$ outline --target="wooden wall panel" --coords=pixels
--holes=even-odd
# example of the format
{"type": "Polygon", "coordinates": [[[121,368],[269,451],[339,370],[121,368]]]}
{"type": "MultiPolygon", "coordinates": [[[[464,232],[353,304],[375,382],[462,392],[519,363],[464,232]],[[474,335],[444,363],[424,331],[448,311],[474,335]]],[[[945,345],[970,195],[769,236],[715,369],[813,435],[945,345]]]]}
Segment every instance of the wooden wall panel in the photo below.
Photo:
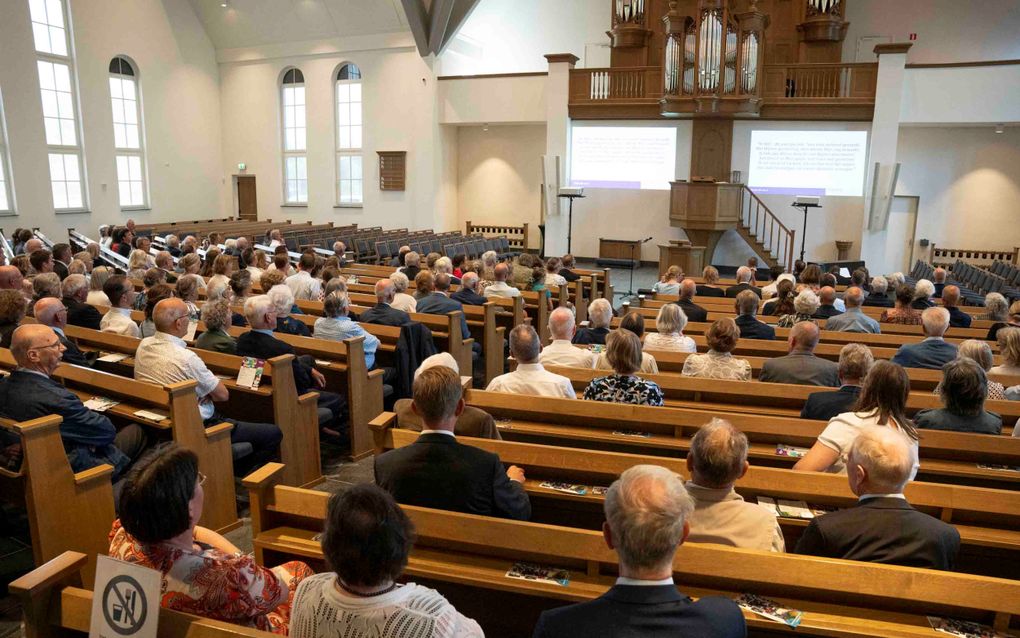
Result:
{"type": "Polygon", "coordinates": [[[733,130],[733,120],[695,118],[693,122],[691,166],[691,178],[698,177],[711,177],[718,181],[729,181],[731,168],[731,154],[733,130]]]}

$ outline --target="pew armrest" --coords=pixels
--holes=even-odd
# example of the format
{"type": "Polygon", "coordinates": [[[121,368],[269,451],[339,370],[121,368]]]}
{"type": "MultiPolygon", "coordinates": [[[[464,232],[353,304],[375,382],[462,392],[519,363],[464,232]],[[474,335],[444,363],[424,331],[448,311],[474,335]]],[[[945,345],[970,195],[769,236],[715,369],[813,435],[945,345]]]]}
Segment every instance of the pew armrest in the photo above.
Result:
{"type": "Polygon", "coordinates": [[[267,463],[260,468],[254,471],[242,479],[242,484],[250,490],[262,488],[273,482],[282,479],[282,474],[284,469],[284,465],[280,463],[267,463]]]}
{"type": "Polygon", "coordinates": [[[298,404],[301,405],[316,404],[319,396],[319,392],[309,392],[299,396],[297,399],[298,404]]]}
{"type": "Polygon", "coordinates": [[[8,589],[24,601],[28,599],[38,598],[47,594],[56,585],[66,583],[77,577],[85,566],[88,559],[85,554],[72,551],[66,551],[9,584],[8,589]]]}
{"type": "Polygon", "coordinates": [[[205,435],[207,439],[212,439],[224,434],[229,435],[234,426],[228,422],[225,422],[209,427],[205,429],[205,435]]]}
{"type": "Polygon", "coordinates": [[[473,383],[473,376],[462,376],[460,377],[462,388],[465,391],[472,389],[473,383]]]}
{"type": "Polygon", "coordinates": [[[381,369],[375,369],[367,372],[367,378],[371,380],[377,377],[381,379],[384,375],[384,371],[381,369]]]}
{"type": "Polygon", "coordinates": [[[382,432],[393,427],[395,428],[397,415],[392,412],[382,412],[370,421],[368,425],[371,430],[378,432],[382,432]]]}
{"type": "Polygon", "coordinates": [[[98,481],[110,478],[114,470],[113,466],[106,464],[102,464],[77,473],[73,476],[77,486],[83,486],[98,481]]]}

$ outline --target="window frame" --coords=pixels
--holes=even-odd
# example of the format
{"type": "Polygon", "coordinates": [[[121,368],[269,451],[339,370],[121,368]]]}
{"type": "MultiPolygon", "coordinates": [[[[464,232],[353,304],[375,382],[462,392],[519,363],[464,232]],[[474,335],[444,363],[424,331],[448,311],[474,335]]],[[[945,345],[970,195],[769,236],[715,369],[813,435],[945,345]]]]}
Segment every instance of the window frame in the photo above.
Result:
{"type": "Polygon", "coordinates": [[[2,179],[2,189],[6,202],[6,208],[0,208],[0,216],[17,216],[17,205],[13,180],[13,168],[10,157],[10,149],[7,130],[2,90],[0,90],[0,179],[2,179]]]}
{"type": "Polygon", "coordinates": [[[118,59],[129,66],[132,71],[133,75],[126,75],[118,72],[108,71],[108,81],[107,86],[110,90],[111,110],[111,121],[114,128],[114,143],[115,169],[117,177],[118,189],[117,193],[120,210],[124,211],[151,210],[146,149],[145,130],[143,116],[141,89],[138,66],[132,59],[124,55],[117,55],[110,59],[111,64],[118,59]],[[134,104],[138,142],[137,148],[117,147],[115,127],[123,124],[116,121],[113,111],[113,104],[115,100],[127,102],[123,97],[119,98],[114,97],[109,81],[114,79],[130,81],[134,87],[134,104]],[[121,177],[118,161],[122,157],[129,161],[132,157],[139,159],[140,180],[127,180],[130,182],[141,181],[141,203],[124,205],[120,198],[121,177]]]}
{"type": "Polygon", "coordinates": [[[307,155],[307,90],[303,72],[295,66],[287,66],[281,73],[279,83],[280,124],[282,205],[288,207],[307,207],[309,197],[307,155]],[[295,124],[287,127],[287,92],[290,89],[301,88],[302,102],[299,106],[296,102],[291,106],[295,108],[295,124]],[[297,131],[303,130],[303,142],[300,148],[288,149],[287,137],[288,129],[293,130],[297,140],[297,131]],[[289,182],[296,182],[297,199],[290,199],[289,194],[289,182]],[[305,126],[301,127],[296,124],[298,106],[300,107],[305,126]],[[293,161],[298,175],[292,178],[287,166],[293,161]],[[298,81],[287,82],[287,78],[292,72],[296,72],[298,81]],[[300,189],[302,180],[304,184],[305,199],[300,199],[300,189]],[[300,178],[299,165],[303,162],[305,179],[300,178]]]}
{"type": "MultiPolygon", "coordinates": [[[[54,212],[60,214],[90,213],[90,201],[85,160],[84,128],[81,116],[80,87],[78,79],[72,22],[67,0],[51,0],[59,3],[61,9],[66,48],[66,56],[38,50],[35,46],[34,27],[35,22],[31,15],[31,0],[27,0],[29,4],[29,14],[30,26],[33,32],[33,46],[36,58],[36,73],[39,80],[39,95],[43,106],[43,91],[42,84],[42,77],[39,72],[39,62],[67,66],[76,143],[72,145],[46,143],[47,153],[47,164],[50,175],[50,193],[53,198],[54,175],[51,168],[54,156],[64,156],[73,155],[77,164],[81,201],[81,205],[76,207],[58,207],[55,199],[52,200],[54,212]]],[[[58,180],[66,186],[71,180],[58,180]]],[[[43,111],[44,129],[46,117],[43,111]]]]}
{"type": "MultiPolygon", "coordinates": [[[[364,78],[360,66],[351,61],[345,61],[337,65],[331,77],[333,82],[334,150],[335,166],[333,185],[335,208],[362,208],[364,204],[365,187],[364,136],[365,127],[364,116],[364,78]],[[341,129],[346,126],[351,127],[356,125],[350,124],[340,124],[340,93],[339,88],[342,82],[348,86],[356,84],[360,87],[359,115],[361,134],[361,144],[357,147],[341,147],[341,129]],[[360,160],[361,170],[360,179],[351,178],[347,180],[341,179],[341,167],[344,158],[356,158],[360,160]],[[361,198],[355,201],[342,201],[342,181],[351,181],[353,190],[353,183],[357,181],[361,182],[361,198]],[[353,79],[340,80],[340,72],[346,67],[353,67],[357,72],[358,77],[353,79]]],[[[349,105],[353,103],[349,98],[344,104],[349,105]]]]}

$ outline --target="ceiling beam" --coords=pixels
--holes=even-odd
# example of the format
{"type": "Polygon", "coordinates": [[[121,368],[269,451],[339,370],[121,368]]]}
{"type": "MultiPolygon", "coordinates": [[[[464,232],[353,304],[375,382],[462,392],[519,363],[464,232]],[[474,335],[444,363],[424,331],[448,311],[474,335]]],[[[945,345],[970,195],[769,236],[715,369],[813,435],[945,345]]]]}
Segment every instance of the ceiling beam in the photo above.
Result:
{"type": "Polygon", "coordinates": [[[427,57],[430,53],[428,29],[428,16],[422,0],[401,0],[408,23],[421,57],[427,57]]]}
{"type": "Polygon", "coordinates": [[[457,0],[432,0],[430,10],[429,45],[430,52],[438,54],[446,32],[456,1],[457,0]]]}
{"type": "Polygon", "coordinates": [[[459,29],[464,23],[475,7],[479,4],[480,0],[456,0],[455,6],[448,23],[440,45],[435,51],[437,55],[441,53],[450,42],[456,35],[459,29]]]}

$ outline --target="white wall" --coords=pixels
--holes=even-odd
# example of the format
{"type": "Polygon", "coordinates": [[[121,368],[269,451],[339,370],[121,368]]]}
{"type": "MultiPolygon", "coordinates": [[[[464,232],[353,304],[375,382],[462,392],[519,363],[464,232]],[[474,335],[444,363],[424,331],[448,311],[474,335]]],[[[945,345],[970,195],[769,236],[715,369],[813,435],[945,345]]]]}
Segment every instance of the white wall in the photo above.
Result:
{"type": "Polygon", "coordinates": [[[927,68],[906,68],[903,88],[903,97],[899,118],[901,124],[989,123],[1020,122],[1020,102],[1017,98],[1017,89],[1020,85],[1020,64],[977,67],[927,68]]]}
{"type": "Polygon", "coordinates": [[[223,215],[227,210],[221,167],[220,99],[214,49],[188,3],[165,0],[70,0],[77,63],[85,161],[91,213],[55,215],[53,208],[35,54],[27,1],[4,0],[0,25],[0,84],[3,90],[19,216],[0,219],[6,231],[18,226],[38,226],[55,241],[66,239],[66,227],[76,227],[93,236],[99,223],[122,224],[130,216],[140,223],[223,215]],[[119,206],[107,65],[115,55],[125,55],[135,62],[139,70],[148,167],[151,211],[122,212],[119,206]]]}
{"type": "Polygon", "coordinates": [[[893,42],[907,42],[910,33],[917,33],[917,38],[908,54],[908,63],[935,63],[1015,59],[1020,58],[1020,13],[1016,0],[981,0],[977,2],[963,2],[956,0],[854,0],[845,4],[847,11],[846,19],[850,22],[843,49],[843,61],[854,61],[858,37],[888,35],[893,42]]]}
{"type": "Polygon", "coordinates": [[[440,109],[440,124],[522,123],[544,123],[546,119],[546,90],[548,82],[548,74],[513,77],[444,79],[438,81],[440,109]]]}
{"type": "Polygon", "coordinates": [[[1020,244],[1020,129],[1008,127],[1002,135],[986,127],[947,128],[911,127],[900,129],[898,144],[898,159],[902,165],[895,194],[919,197],[917,239],[926,238],[938,245],[960,248],[1012,249],[1020,244]]]}

